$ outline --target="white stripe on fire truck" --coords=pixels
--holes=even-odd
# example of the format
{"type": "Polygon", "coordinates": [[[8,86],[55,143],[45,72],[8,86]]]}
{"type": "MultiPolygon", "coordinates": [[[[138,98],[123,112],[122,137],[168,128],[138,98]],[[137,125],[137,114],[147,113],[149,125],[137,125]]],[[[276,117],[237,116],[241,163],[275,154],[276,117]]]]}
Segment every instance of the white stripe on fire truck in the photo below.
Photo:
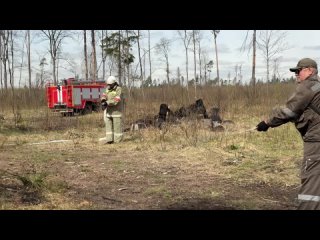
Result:
{"type": "Polygon", "coordinates": [[[60,97],[59,88],[57,88],[57,100],[58,104],[60,101],[60,97]]]}
{"type": "Polygon", "coordinates": [[[60,94],[60,101],[62,104],[63,100],[62,87],[63,86],[60,86],[60,92],[59,90],[60,94]]]}

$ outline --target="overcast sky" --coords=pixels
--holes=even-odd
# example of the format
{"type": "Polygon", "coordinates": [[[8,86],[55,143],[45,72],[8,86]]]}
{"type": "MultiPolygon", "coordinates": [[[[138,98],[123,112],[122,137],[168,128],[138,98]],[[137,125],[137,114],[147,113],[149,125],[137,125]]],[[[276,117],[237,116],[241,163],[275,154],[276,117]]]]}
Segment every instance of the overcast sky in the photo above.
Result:
{"type": "MultiPolygon", "coordinates": [[[[217,39],[217,45],[219,61],[220,78],[227,79],[229,74],[232,80],[235,76],[235,66],[241,66],[243,78],[243,82],[248,82],[251,77],[252,65],[252,52],[240,52],[241,47],[247,34],[248,30],[220,30],[217,39]]],[[[289,72],[289,68],[295,66],[299,59],[306,57],[314,58],[319,64],[320,60],[320,30],[282,30],[287,33],[285,40],[289,49],[277,55],[280,58],[278,72],[281,77],[289,77],[295,75],[289,72]]],[[[173,40],[170,49],[169,58],[171,77],[176,77],[177,68],[179,67],[182,75],[185,76],[185,52],[182,41],[176,30],[151,30],[151,48],[163,37],[173,40]]],[[[70,71],[71,66],[64,62],[65,69],[59,70],[59,79],[71,77],[76,73],[83,77],[81,71],[81,64],[83,67],[83,47],[82,38],[78,40],[66,40],[63,46],[63,50],[72,61],[76,63],[76,70],[70,71]]],[[[204,30],[201,44],[203,49],[207,51],[209,60],[215,61],[215,53],[213,36],[209,30],[204,30]]],[[[159,60],[159,56],[152,50],[152,59],[154,71],[153,78],[165,79],[165,64],[159,60]]],[[[260,50],[257,50],[257,55],[256,78],[266,80],[266,63],[263,58],[260,50]]],[[[33,43],[32,49],[34,61],[39,61],[39,56],[44,54],[46,48],[45,43],[33,43]]],[[[194,74],[193,69],[193,54],[190,50],[189,55],[189,79],[193,78],[194,74]]],[[[141,31],[146,37],[140,42],[143,48],[147,49],[147,31],[141,31]]],[[[97,48],[98,66],[101,62],[101,50],[97,48]]],[[[216,77],[216,71],[215,64],[210,78],[216,77]]],[[[248,41],[251,39],[253,31],[249,31],[248,41]]],[[[138,62],[138,57],[136,57],[133,67],[137,66],[138,62]]],[[[271,75],[273,72],[273,65],[271,62],[270,71],[271,75]]],[[[50,59],[49,54],[45,56],[50,64],[50,59]]],[[[90,39],[88,45],[90,52],[90,39]]],[[[148,65],[148,59],[146,59],[146,65],[148,65]]],[[[147,74],[150,71],[146,69],[147,74]]],[[[103,75],[99,73],[100,78],[103,75]]],[[[48,70],[51,67],[47,66],[48,70]]]]}

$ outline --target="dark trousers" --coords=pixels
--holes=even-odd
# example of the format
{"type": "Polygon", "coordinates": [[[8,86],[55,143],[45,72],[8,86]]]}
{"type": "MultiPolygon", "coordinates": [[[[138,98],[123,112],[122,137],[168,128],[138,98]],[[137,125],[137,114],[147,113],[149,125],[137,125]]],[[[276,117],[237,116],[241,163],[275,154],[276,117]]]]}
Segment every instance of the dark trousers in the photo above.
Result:
{"type": "Polygon", "coordinates": [[[301,167],[301,185],[298,196],[299,203],[298,210],[320,210],[320,142],[304,142],[304,156],[301,167]]]}
{"type": "Polygon", "coordinates": [[[308,177],[301,180],[301,187],[298,196],[299,203],[298,210],[320,210],[320,174],[315,174],[317,175],[312,175],[308,177]]]}

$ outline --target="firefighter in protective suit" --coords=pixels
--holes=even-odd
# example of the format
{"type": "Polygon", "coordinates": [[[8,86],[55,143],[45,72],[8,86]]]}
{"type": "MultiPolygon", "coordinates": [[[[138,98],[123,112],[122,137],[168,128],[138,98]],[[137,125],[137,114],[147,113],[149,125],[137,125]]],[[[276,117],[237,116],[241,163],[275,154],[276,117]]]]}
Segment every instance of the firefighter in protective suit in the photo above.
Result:
{"type": "Polygon", "coordinates": [[[123,137],[122,117],[123,107],[123,99],[122,88],[118,84],[117,80],[114,76],[110,76],[106,81],[107,87],[105,92],[101,98],[101,104],[104,111],[104,118],[106,129],[106,143],[110,144],[113,143],[117,143],[121,141],[123,137]]]}

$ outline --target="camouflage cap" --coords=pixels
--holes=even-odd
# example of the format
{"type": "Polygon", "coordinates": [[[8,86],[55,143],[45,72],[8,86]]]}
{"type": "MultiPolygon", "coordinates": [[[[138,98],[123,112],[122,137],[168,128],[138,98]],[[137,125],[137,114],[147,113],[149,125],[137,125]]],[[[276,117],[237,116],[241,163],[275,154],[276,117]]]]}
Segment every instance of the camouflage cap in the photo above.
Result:
{"type": "Polygon", "coordinates": [[[298,62],[298,63],[296,67],[292,68],[290,68],[291,73],[292,72],[295,72],[296,70],[301,69],[304,67],[311,67],[317,69],[317,63],[312,59],[308,58],[304,58],[302,59],[298,62]]]}

